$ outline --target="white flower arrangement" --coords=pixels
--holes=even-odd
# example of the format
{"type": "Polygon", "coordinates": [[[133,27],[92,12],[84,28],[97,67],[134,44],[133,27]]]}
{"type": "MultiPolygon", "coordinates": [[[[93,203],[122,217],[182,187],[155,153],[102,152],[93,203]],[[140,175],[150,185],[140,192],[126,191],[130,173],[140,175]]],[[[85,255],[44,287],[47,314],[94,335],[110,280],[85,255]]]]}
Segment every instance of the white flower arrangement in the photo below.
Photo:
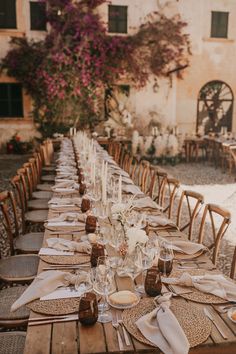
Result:
{"type": "Polygon", "coordinates": [[[126,233],[128,249],[128,254],[132,254],[135,250],[136,246],[139,244],[144,244],[148,241],[148,237],[145,231],[136,227],[132,227],[128,229],[126,233]]]}

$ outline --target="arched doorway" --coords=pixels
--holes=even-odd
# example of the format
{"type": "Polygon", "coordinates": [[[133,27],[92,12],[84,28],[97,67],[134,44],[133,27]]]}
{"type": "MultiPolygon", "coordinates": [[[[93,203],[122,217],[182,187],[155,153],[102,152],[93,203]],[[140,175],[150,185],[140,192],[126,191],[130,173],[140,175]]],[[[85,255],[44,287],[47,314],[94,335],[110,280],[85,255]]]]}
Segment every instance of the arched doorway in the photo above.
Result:
{"type": "Polygon", "coordinates": [[[202,88],[199,93],[198,99],[197,116],[197,124],[196,128],[197,132],[203,132],[206,134],[209,132],[217,132],[221,131],[221,127],[227,127],[227,131],[231,131],[232,127],[233,99],[233,93],[230,87],[225,83],[221,81],[212,81],[205,84],[202,88]]]}

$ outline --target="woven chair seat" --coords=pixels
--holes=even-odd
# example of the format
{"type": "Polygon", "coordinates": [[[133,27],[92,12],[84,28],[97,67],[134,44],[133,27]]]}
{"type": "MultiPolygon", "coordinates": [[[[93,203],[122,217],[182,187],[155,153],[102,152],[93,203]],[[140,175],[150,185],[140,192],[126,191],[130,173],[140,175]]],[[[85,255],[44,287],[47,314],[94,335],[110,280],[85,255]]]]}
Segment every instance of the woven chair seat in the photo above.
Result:
{"type": "Polygon", "coordinates": [[[28,206],[29,210],[35,210],[33,209],[40,210],[44,210],[48,209],[48,199],[34,199],[36,200],[32,200],[28,201],[28,206]]]}
{"type": "Polygon", "coordinates": [[[0,279],[6,282],[17,282],[21,283],[26,282],[33,280],[37,273],[39,261],[39,257],[36,255],[16,255],[0,260],[0,279]]]}
{"type": "Polygon", "coordinates": [[[47,191],[51,192],[52,191],[51,186],[52,188],[53,184],[45,183],[41,183],[43,184],[38,184],[36,187],[37,190],[42,191],[47,191]]]}
{"type": "Polygon", "coordinates": [[[38,253],[38,252],[42,246],[44,234],[43,232],[31,232],[33,233],[29,233],[22,235],[21,235],[15,239],[14,249],[15,247],[15,249],[25,253],[38,253]]]}
{"type": "Polygon", "coordinates": [[[6,332],[0,333],[0,354],[23,354],[24,350],[26,336],[26,332],[14,331],[16,332],[6,332]]]}
{"type": "Polygon", "coordinates": [[[41,180],[44,181],[51,182],[49,181],[54,182],[55,180],[55,175],[50,175],[52,174],[48,175],[45,175],[41,176],[41,180]]]}
{"type": "Polygon", "coordinates": [[[25,306],[20,307],[19,309],[13,312],[10,312],[11,307],[14,302],[20,297],[27,288],[27,286],[16,286],[8,288],[7,288],[0,291],[0,325],[1,327],[8,324],[9,325],[11,321],[13,326],[14,325],[18,325],[21,320],[21,323],[26,322],[29,316],[30,312],[30,310],[25,306]]]}
{"type": "Polygon", "coordinates": [[[53,193],[48,191],[36,191],[32,193],[32,197],[35,199],[48,199],[48,200],[52,198],[53,193]]]}
{"type": "Polygon", "coordinates": [[[35,211],[30,211],[25,213],[25,220],[32,223],[41,223],[45,222],[45,221],[48,217],[48,210],[33,210],[35,211]]]}

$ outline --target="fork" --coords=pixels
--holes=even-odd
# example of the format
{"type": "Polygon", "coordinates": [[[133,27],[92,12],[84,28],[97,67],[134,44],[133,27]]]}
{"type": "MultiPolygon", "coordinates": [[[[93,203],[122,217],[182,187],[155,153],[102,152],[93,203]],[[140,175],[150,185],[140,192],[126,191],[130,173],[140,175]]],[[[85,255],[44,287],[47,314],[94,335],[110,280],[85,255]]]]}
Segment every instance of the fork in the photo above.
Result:
{"type": "Polygon", "coordinates": [[[116,330],[118,341],[119,346],[119,350],[122,351],[124,350],[124,347],[122,339],[118,329],[119,325],[117,318],[116,313],[112,313],[112,325],[116,330]]]}
{"type": "Polygon", "coordinates": [[[121,317],[121,313],[117,311],[116,313],[118,322],[118,324],[120,324],[122,329],[126,345],[129,346],[131,345],[128,334],[123,323],[123,321],[121,317]]]}

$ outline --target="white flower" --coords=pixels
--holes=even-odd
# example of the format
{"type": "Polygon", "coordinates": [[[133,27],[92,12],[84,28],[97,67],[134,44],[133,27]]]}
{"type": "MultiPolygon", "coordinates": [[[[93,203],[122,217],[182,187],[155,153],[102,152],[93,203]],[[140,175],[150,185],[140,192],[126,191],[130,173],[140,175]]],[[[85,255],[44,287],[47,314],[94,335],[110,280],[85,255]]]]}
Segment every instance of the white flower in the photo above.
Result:
{"type": "Polygon", "coordinates": [[[128,248],[128,253],[130,254],[134,251],[137,244],[145,244],[148,240],[148,236],[147,236],[145,231],[140,229],[136,227],[132,227],[128,229],[126,234],[127,238],[128,248]]]}

